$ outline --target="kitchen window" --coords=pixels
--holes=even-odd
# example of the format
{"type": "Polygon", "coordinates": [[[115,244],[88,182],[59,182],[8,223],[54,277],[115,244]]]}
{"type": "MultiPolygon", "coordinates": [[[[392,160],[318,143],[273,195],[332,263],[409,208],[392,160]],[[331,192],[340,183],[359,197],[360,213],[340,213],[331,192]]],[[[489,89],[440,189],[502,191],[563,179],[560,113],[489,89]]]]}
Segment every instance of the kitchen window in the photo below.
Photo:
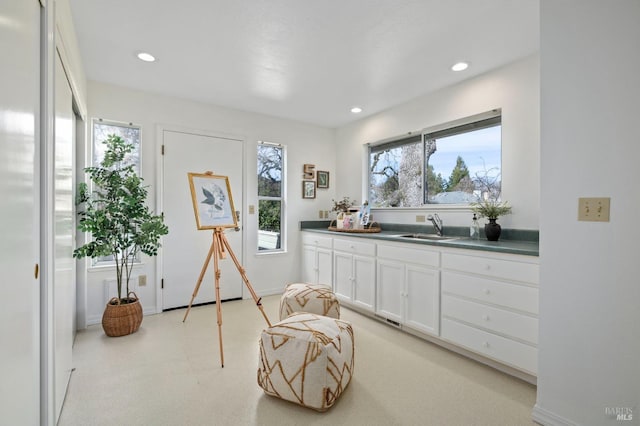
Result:
{"type": "Polygon", "coordinates": [[[410,133],[403,137],[369,145],[368,156],[368,199],[370,207],[419,207],[425,205],[464,205],[484,199],[499,200],[502,185],[501,176],[501,110],[494,110],[485,113],[426,129],[421,132],[410,133]]]}

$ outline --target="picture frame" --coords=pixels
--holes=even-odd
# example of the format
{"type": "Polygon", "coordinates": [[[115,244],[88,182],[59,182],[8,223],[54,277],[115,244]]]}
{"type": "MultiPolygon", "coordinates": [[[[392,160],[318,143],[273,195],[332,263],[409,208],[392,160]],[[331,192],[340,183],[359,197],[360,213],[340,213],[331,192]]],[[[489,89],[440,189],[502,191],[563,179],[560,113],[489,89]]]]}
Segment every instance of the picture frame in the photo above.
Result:
{"type": "Polygon", "coordinates": [[[316,182],[314,181],[303,181],[302,184],[302,198],[305,199],[312,199],[316,198],[316,182]]]}
{"type": "Polygon", "coordinates": [[[197,229],[202,230],[220,228],[234,228],[238,226],[229,180],[227,176],[215,175],[209,171],[205,173],[188,173],[189,182],[197,229]]]}
{"type": "Polygon", "coordinates": [[[317,183],[317,188],[320,189],[324,189],[329,188],[329,172],[327,171],[318,171],[320,170],[316,171],[317,183]]]}

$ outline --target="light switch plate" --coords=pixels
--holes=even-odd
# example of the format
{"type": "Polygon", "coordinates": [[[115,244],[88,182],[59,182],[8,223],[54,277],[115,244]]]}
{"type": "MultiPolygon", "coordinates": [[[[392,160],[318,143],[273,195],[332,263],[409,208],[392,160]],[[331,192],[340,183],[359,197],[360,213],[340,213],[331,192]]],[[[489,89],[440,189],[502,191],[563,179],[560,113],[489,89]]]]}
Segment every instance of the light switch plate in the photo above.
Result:
{"type": "Polygon", "coordinates": [[[255,214],[255,206],[253,205],[249,205],[248,208],[248,213],[251,214],[255,214]]]}
{"type": "Polygon", "coordinates": [[[419,223],[423,223],[427,220],[426,219],[424,215],[416,215],[416,222],[419,223]]]}
{"type": "Polygon", "coordinates": [[[609,222],[610,210],[610,197],[601,197],[599,198],[579,198],[578,207],[578,221],[588,221],[609,222]]]}

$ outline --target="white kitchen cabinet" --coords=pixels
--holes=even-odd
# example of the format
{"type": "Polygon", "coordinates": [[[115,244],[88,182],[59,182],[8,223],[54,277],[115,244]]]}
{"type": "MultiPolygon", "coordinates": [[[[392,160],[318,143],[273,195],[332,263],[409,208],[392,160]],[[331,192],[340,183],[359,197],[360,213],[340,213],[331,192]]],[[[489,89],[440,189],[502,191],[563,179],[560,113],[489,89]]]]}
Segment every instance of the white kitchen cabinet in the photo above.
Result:
{"type": "Polygon", "coordinates": [[[333,242],[333,257],[334,267],[333,288],[337,298],[341,301],[371,312],[375,311],[375,291],[376,287],[375,276],[376,272],[375,259],[375,243],[346,238],[335,238],[333,242]]]}
{"type": "Polygon", "coordinates": [[[376,314],[404,327],[409,327],[418,331],[438,336],[440,320],[440,300],[439,251],[422,248],[414,248],[403,245],[395,245],[379,244],[377,256],[376,285],[377,285],[376,314]]]}
{"type": "Polygon", "coordinates": [[[302,232],[303,251],[302,268],[302,278],[304,282],[315,284],[321,284],[332,285],[332,238],[328,237],[324,237],[317,234],[302,232]]]}
{"type": "Polygon", "coordinates": [[[537,373],[538,307],[538,262],[537,257],[500,254],[483,255],[458,252],[444,252],[442,256],[442,314],[441,337],[449,341],[482,355],[510,365],[533,375],[537,373]]]}
{"type": "Polygon", "coordinates": [[[537,372],[538,306],[539,261],[537,256],[490,252],[479,250],[437,246],[340,235],[335,238],[312,232],[303,232],[303,273],[309,282],[332,283],[335,295],[345,306],[357,307],[362,312],[386,321],[414,334],[534,383],[537,372]]]}

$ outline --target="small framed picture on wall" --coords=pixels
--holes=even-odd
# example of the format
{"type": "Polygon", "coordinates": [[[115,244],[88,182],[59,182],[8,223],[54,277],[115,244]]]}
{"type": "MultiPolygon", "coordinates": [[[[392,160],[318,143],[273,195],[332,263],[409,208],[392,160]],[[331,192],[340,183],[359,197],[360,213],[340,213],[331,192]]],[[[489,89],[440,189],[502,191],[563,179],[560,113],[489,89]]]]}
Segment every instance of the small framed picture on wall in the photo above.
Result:
{"type": "Polygon", "coordinates": [[[318,171],[316,172],[317,180],[317,188],[319,189],[323,188],[324,189],[329,188],[329,172],[327,171],[318,171]]]}
{"type": "Polygon", "coordinates": [[[304,181],[302,182],[303,186],[303,199],[314,199],[316,196],[316,182],[314,181],[304,181]]]}

